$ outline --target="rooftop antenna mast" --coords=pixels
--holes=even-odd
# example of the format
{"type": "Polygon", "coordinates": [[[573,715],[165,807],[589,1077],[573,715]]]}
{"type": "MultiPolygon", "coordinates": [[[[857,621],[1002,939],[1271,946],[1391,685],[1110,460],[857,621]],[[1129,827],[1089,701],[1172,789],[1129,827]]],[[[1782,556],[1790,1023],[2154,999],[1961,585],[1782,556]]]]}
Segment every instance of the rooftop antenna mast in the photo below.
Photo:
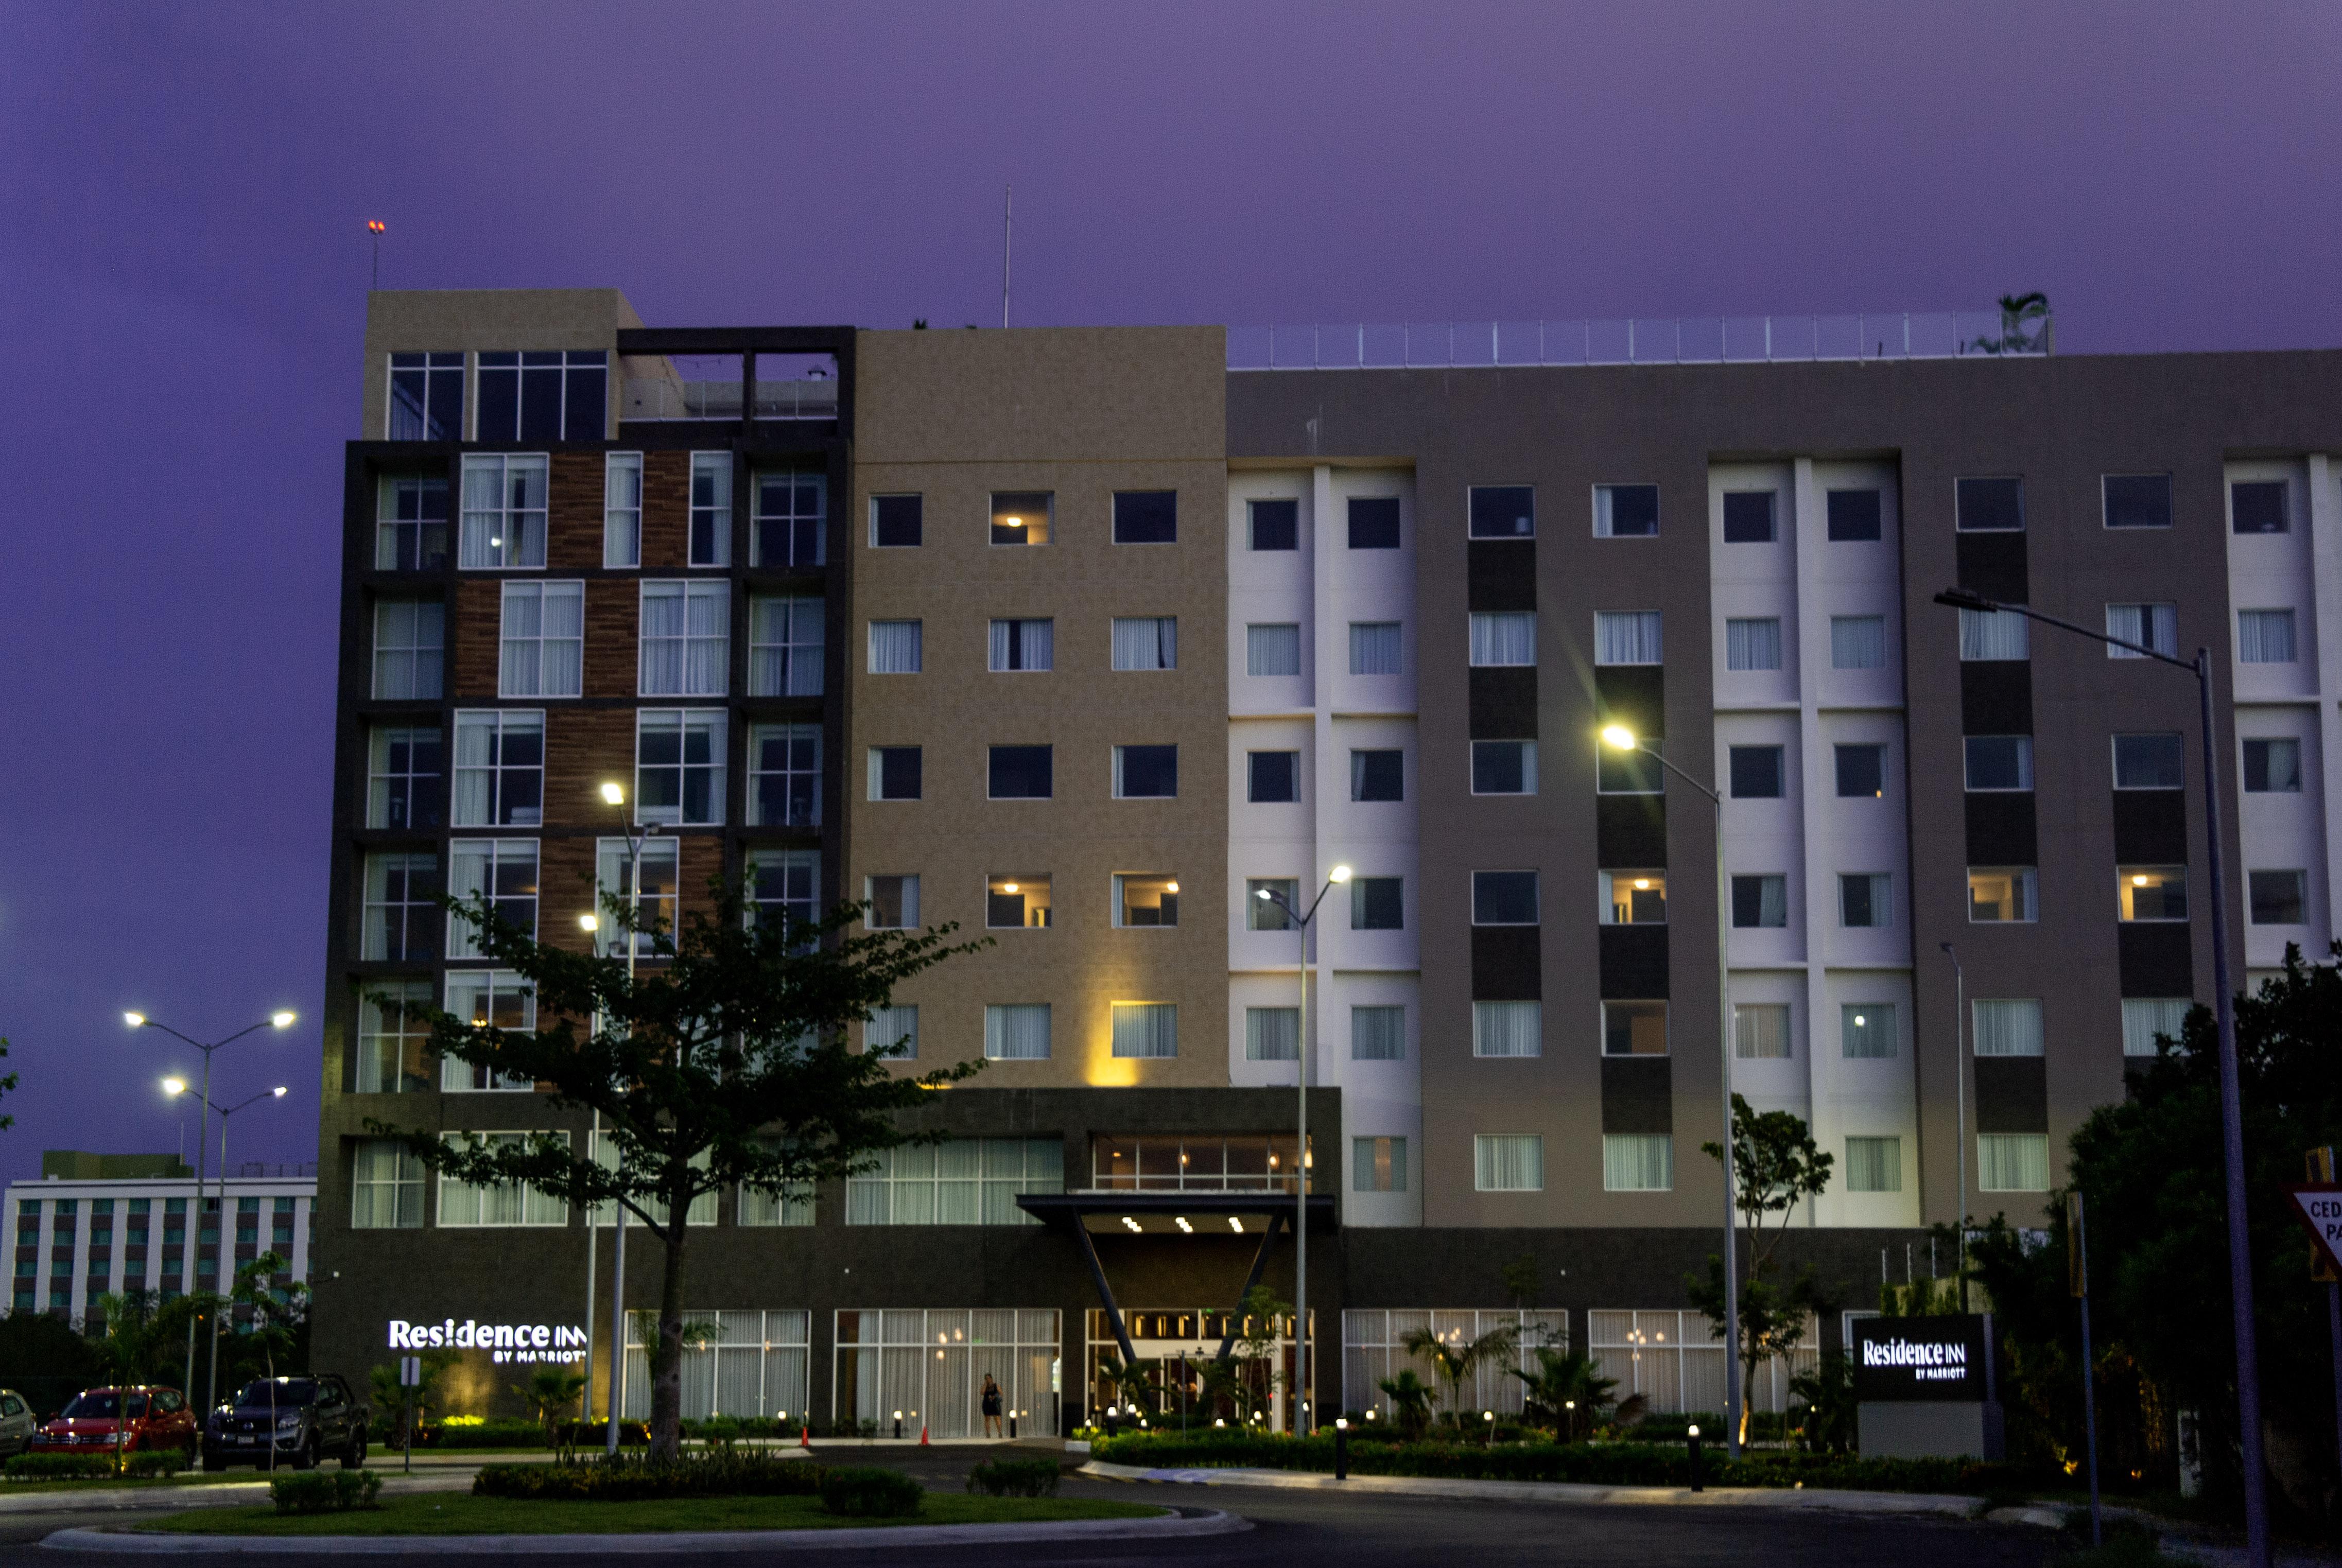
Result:
{"type": "Polygon", "coordinates": [[[1011,247],[1013,236],[1013,181],[1006,186],[1004,210],[1003,293],[1002,325],[1005,330],[1009,325],[1011,247]]]}

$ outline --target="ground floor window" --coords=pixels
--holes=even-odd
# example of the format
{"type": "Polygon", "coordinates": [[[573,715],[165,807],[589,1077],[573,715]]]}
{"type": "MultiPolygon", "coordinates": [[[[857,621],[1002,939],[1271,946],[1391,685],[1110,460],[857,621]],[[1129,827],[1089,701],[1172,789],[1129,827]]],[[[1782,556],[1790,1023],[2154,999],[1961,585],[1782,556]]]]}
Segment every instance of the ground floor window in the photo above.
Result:
{"type": "MultiPolygon", "coordinates": [[[[1154,1413],[1148,1419],[1161,1427],[1209,1427],[1214,1421],[1251,1423],[1279,1433],[1292,1430],[1287,1395],[1297,1381],[1292,1313],[1258,1317],[1217,1306],[1126,1309],[1123,1320],[1137,1365],[1146,1377],[1154,1413]],[[1207,1388],[1205,1377],[1225,1341],[1229,1341],[1233,1390],[1207,1388]]],[[[1106,1381],[1102,1363],[1123,1360],[1122,1347],[1104,1310],[1094,1308],[1086,1312],[1086,1339],[1080,1389],[1086,1420],[1096,1424],[1109,1406],[1129,1404],[1129,1387],[1106,1381]]],[[[1318,1382],[1326,1352],[1313,1314],[1313,1384],[1318,1382]]],[[[1336,1413],[1323,1412],[1321,1426],[1336,1413]]]]}
{"type": "Polygon", "coordinates": [[[1515,1335],[1513,1354],[1485,1362],[1456,1395],[1457,1408],[1470,1413],[1491,1410],[1510,1414],[1523,1410],[1523,1383],[1511,1371],[1535,1371],[1536,1349],[1568,1350],[1568,1313],[1559,1311],[1392,1310],[1361,1309],[1343,1313],[1343,1407],[1347,1411],[1375,1412],[1377,1423],[1393,1419],[1396,1411],[1378,1383],[1409,1369],[1425,1383],[1438,1392],[1444,1412],[1449,1396],[1446,1385],[1428,1359],[1409,1354],[1403,1343],[1410,1332],[1421,1327],[1455,1344],[1467,1344],[1498,1329],[1510,1328],[1515,1335]]]}
{"type": "MultiPolygon", "coordinates": [[[[686,1312],[684,1316],[684,1347],[680,1367],[682,1419],[703,1420],[716,1415],[804,1419],[809,1413],[810,1312],[806,1309],[686,1312]]],[[[647,1419],[651,1402],[649,1348],[658,1333],[656,1313],[628,1313],[629,1332],[620,1403],[625,1419],[647,1419]]]]}
{"type": "Polygon", "coordinates": [[[1010,1225],[1038,1223],[1016,1204],[1020,1193],[1055,1193],[1064,1192],[1063,1142],[1057,1138],[1034,1139],[952,1139],[938,1144],[899,1146],[876,1154],[874,1170],[846,1179],[846,1221],[849,1225],[916,1224],[1010,1225]]]}
{"type": "Polygon", "coordinates": [[[833,1421],[873,1422],[887,1436],[898,1411],[907,1437],[924,1430],[936,1439],[984,1436],[984,1385],[988,1376],[999,1391],[1002,1416],[1016,1415],[1020,1435],[1056,1433],[1061,1377],[1061,1322],[1055,1309],[842,1309],[836,1313],[836,1376],[833,1387],[833,1421]]]}
{"type": "MultiPolygon", "coordinates": [[[[1639,1393],[1653,1413],[1690,1413],[1720,1416],[1726,1405],[1726,1352],[1706,1315],[1696,1311],[1591,1310],[1587,1314],[1589,1352],[1600,1374],[1616,1380],[1615,1397],[1622,1402],[1639,1393]]],[[[1772,1357],[1759,1363],[1746,1392],[1750,1410],[1760,1413],[1782,1413],[1788,1407],[1791,1378],[1817,1371],[1819,1363],[1818,1323],[1809,1316],[1798,1349],[1787,1357],[1772,1357]]]]}

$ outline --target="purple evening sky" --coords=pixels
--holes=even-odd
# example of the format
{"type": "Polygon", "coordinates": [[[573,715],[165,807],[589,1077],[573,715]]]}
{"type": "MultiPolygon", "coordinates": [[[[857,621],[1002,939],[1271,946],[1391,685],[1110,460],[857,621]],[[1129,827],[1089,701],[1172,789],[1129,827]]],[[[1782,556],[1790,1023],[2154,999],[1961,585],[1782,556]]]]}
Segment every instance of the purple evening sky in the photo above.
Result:
{"type": "Polygon", "coordinates": [[[0,655],[13,694],[0,774],[0,1021],[22,1078],[0,1174],[32,1174],[42,1146],[172,1150],[186,1124],[155,1084],[193,1057],[117,1021],[129,1005],[213,1038],[289,1004],[304,1020],[220,1054],[224,1099],[287,1083],[288,1099],[235,1118],[234,1159],[315,1157],[341,443],[356,433],[368,217],[388,222],[382,282],[395,288],[620,285],[651,324],[996,322],[1001,183],[1016,182],[1018,325],[1426,320],[1986,308],[2002,292],[2047,289],[2066,352],[2328,346],[2342,339],[2342,184],[2335,156],[2342,13],[2321,4],[1379,5],[69,5],[0,0],[5,431],[15,489],[0,655]]]}

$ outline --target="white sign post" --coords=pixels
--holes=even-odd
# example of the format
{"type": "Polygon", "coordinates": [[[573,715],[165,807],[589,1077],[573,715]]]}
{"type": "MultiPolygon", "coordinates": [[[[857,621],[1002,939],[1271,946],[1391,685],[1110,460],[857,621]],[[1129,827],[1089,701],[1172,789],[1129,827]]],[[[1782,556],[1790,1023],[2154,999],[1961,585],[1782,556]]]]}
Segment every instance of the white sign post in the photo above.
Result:
{"type": "Polygon", "coordinates": [[[415,1427],[414,1423],[415,1391],[421,1383],[421,1361],[419,1356],[399,1357],[399,1384],[405,1390],[403,1443],[404,1472],[411,1473],[415,1427]]]}

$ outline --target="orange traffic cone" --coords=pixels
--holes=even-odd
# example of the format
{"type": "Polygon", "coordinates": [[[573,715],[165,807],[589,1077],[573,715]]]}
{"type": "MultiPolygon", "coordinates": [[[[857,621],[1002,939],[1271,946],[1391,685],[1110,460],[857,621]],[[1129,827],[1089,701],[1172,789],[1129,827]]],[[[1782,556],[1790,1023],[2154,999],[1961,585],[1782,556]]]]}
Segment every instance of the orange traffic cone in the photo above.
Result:
{"type": "Polygon", "coordinates": [[[801,1424],[800,1433],[800,1446],[809,1452],[811,1447],[809,1438],[809,1424],[801,1424]]]}
{"type": "Polygon", "coordinates": [[[919,1443],[922,1447],[930,1445],[927,1426],[923,1423],[919,1439],[919,1443]]]}

